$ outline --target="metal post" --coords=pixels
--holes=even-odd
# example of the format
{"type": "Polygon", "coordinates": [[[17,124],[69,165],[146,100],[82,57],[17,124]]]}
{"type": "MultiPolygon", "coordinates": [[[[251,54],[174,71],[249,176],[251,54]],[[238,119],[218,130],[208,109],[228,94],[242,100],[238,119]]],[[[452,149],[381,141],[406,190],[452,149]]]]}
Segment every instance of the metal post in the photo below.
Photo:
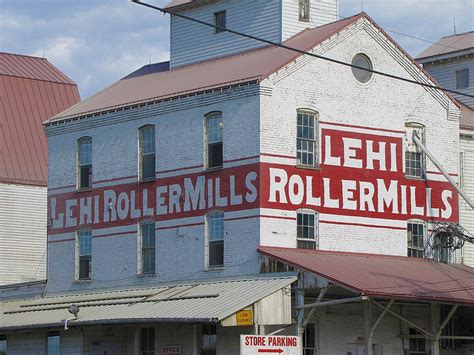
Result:
{"type": "Polygon", "coordinates": [[[372,305],[369,299],[368,301],[364,303],[364,318],[365,340],[365,354],[368,355],[373,355],[372,339],[369,336],[372,323],[372,305]]]}
{"type": "Polygon", "coordinates": [[[199,345],[198,336],[198,325],[193,325],[193,329],[192,346],[192,355],[199,355],[199,348],[198,343],[199,345]]]}
{"type": "Polygon", "coordinates": [[[304,302],[304,273],[300,271],[297,282],[295,298],[296,304],[296,315],[297,323],[296,332],[296,336],[302,336],[302,335],[304,331],[303,325],[304,317],[304,308],[303,310],[304,302]]]}
{"type": "MultiPolygon", "coordinates": [[[[454,305],[446,317],[441,324],[437,329],[435,329],[434,328],[435,336],[432,343],[432,355],[439,355],[440,353],[440,340],[441,334],[443,330],[449,321],[452,317],[459,306],[460,305],[454,305]]],[[[439,305],[437,305],[438,313],[438,322],[436,323],[439,323],[439,305]]],[[[436,326],[435,322],[432,326],[436,326]]]]}
{"type": "MultiPolygon", "coordinates": [[[[372,347],[373,340],[373,336],[375,332],[376,328],[377,328],[381,321],[388,311],[391,306],[393,305],[394,301],[395,300],[390,300],[390,301],[385,307],[382,312],[376,320],[374,324],[370,327],[370,329],[367,342],[368,346],[370,345],[370,350],[368,350],[368,354],[372,354],[373,352],[373,345],[372,347]]],[[[370,300],[368,303],[370,304],[370,300]]]]}
{"type": "Polygon", "coordinates": [[[461,190],[459,186],[457,184],[452,178],[449,174],[441,165],[437,160],[427,149],[421,141],[417,135],[414,131],[413,138],[413,139],[416,144],[426,155],[433,163],[457,191],[471,208],[474,209],[474,204],[463,190],[461,190]]]}
{"type": "Polygon", "coordinates": [[[439,329],[440,305],[432,303],[430,306],[431,312],[431,326],[432,334],[433,334],[431,338],[431,355],[440,355],[440,349],[439,338],[436,337],[437,330],[439,329]]]}
{"type": "MultiPolygon", "coordinates": [[[[302,327],[305,328],[310,321],[317,307],[313,307],[309,313],[308,313],[303,322],[302,327]]],[[[317,299],[316,299],[315,303],[317,303],[321,302],[329,287],[329,286],[322,288],[319,294],[317,299]]]]}

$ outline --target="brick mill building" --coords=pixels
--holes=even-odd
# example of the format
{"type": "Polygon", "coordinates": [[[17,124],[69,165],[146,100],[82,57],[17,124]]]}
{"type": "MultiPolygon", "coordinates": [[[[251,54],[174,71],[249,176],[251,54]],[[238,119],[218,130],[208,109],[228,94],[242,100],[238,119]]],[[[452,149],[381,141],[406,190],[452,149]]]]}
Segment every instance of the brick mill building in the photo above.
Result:
{"type": "Polygon", "coordinates": [[[0,228],[0,285],[46,279],[47,197],[47,140],[43,131],[42,122],[80,101],[77,85],[44,58],[33,57],[8,53],[0,53],[0,228]]]}
{"type": "MultiPolygon", "coordinates": [[[[459,222],[458,193],[414,142],[417,136],[454,179],[458,179],[459,107],[450,97],[440,91],[376,75],[243,38],[171,16],[171,62],[146,66],[92,97],[46,121],[44,125],[49,144],[49,183],[48,284],[36,297],[20,298],[22,289],[2,295],[9,301],[0,303],[0,333],[10,354],[52,351],[64,353],[163,354],[239,354],[241,334],[299,335],[306,354],[397,354],[439,354],[449,347],[451,355],[473,350],[473,269],[459,264],[438,263],[433,259],[452,260],[446,247],[437,244],[433,233],[439,225],[459,222]]],[[[434,81],[365,13],[337,21],[337,1],[206,1],[172,1],[168,9],[320,55],[429,84],[434,81]]]]}

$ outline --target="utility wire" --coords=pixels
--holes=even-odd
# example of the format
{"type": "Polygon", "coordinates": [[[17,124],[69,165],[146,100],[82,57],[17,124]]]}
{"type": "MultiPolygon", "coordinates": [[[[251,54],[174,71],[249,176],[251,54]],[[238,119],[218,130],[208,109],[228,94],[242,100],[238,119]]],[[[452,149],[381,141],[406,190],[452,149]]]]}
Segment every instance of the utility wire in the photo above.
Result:
{"type": "Polygon", "coordinates": [[[271,45],[271,46],[278,47],[316,58],[348,67],[354,68],[375,74],[406,82],[441,91],[452,93],[470,98],[474,98],[474,95],[467,94],[454,90],[443,88],[438,86],[420,82],[415,80],[405,78],[395,75],[379,71],[358,66],[339,60],[319,55],[282,44],[230,29],[228,28],[222,27],[181,14],[176,13],[157,6],[142,2],[139,0],[130,0],[134,3],[157,10],[165,14],[169,14],[174,16],[216,29],[254,40],[271,45]]]}

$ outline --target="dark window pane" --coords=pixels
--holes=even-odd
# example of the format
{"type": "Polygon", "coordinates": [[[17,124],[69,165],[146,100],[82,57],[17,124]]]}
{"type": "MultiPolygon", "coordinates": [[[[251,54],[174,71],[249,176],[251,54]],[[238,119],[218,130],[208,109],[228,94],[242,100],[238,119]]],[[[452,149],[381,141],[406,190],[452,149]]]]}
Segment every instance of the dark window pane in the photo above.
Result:
{"type": "Polygon", "coordinates": [[[82,279],[89,279],[90,277],[90,269],[91,259],[90,255],[85,255],[87,256],[80,256],[79,274],[79,278],[82,279]]]}
{"type": "Polygon", "coordinates": [[[462,70],[456,71],[456,89],[465,89],[469,87],[469,68],[468,70],[467,68],[462,70]]]}
{"type": "Polygon", "coordinates": [[[92,175],[92,165],[86,165],[80,167],[80,188],[89,188],[91,187],[92,175]]]}
{"type": "Polygon", "coordinates": [[[220,29],[216,28],[215,30],[215,34],[216,33],[226,32],[224,30],[226,27],[226,11],[222,11],[214,14],[215,18],[215,25],[224,29],[220,29]]]}
{"type": "Polygon", "coordinates": [[[155,154],[147,154],[142,156],[141,164],[142,163],[141,169],[142,175],[142,179],[147,179],[154,178],[155,176],[155,154]]]}
{"type": "Polygon", "coordinates": [[[155,348],[155,329],[153,328],[142,328],[141,331],[140,347],[141,355],[149,355],[154,354],[155,348]]]}
{"type": "Polygon", "coordinates": [[[208,149],[208,166],[209,168],[222,167],[223,165],[223,147],[222,142],[218,143],[209,144],[208,149]]]}
{"type": "Polygon", "coordinates": [[[224,241],[209,241],[209,266],[222,266],[224,263],[224,241]]]}
{"type": "Polygon", "coordinates": [[[47,355],[60,355],[60,337],[59,332],[50,332],[48,333],[47,344],[47,355]]]}

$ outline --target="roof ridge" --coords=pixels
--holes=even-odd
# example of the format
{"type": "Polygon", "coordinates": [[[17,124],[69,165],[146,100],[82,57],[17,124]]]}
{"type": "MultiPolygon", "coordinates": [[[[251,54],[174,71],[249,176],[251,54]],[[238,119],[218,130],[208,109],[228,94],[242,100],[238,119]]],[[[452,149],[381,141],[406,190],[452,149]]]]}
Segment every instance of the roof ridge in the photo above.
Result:
{"type": "Polygon", "coordinates": [[[453,37],[466,35],[472,33],[474,33],[474,30],[470,30],[472,31],[468,31],[461,33],[455,34],[441,37],[441,39],[443,39],[453,37]]]}

